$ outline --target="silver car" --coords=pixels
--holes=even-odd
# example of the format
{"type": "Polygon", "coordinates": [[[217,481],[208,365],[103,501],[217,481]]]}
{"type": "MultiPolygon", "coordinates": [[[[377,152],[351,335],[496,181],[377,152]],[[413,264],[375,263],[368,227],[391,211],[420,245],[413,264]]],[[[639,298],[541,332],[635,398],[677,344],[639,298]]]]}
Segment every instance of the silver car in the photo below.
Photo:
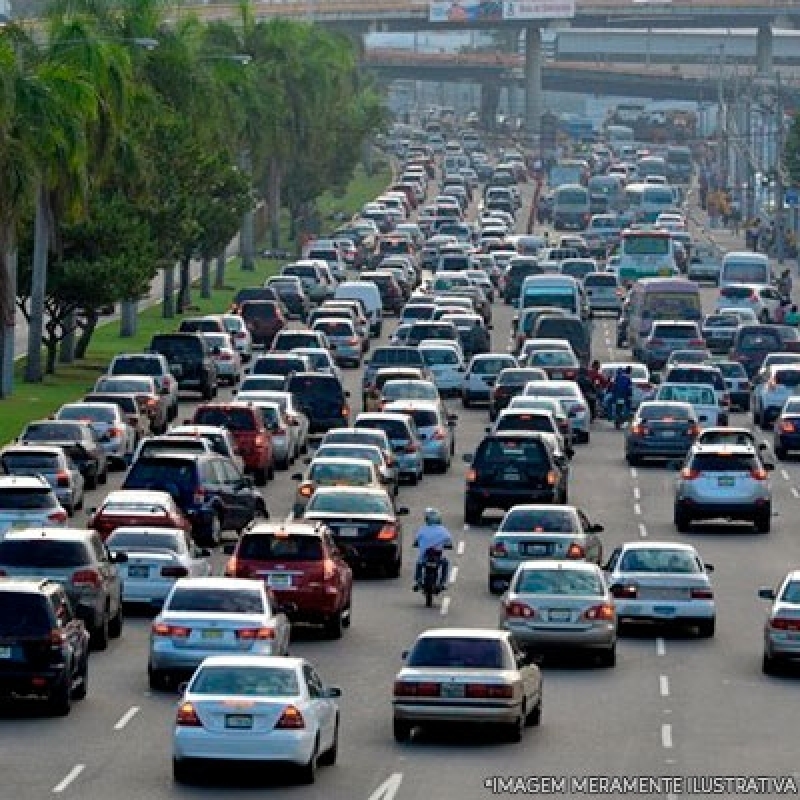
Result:
{"type": "Polygon", "coordinates": [[[760,598],[773,601],[764,624],[764,646],[762,666],[764,674],[776,674],[781,663],[797,662],[800,658],[800,570],[792,570],[786,576],[777,590],[770,588],[761,588],[758,593],[760,598]]]}
{"type": "Polygon", "coordinates": [[[320,448],[327,445],[353,444],[358,445],[372,445],[380,449],[388,466],[392,484],[398,485],[400,479],[397,461],[394,455],[392,445],[386,432],[382,428],[350,428],[332,429],[327,432],[320,443],[320,448]]]}
{"type": "Polygon", "coordinates": [[[309,418],[297,405],[293,394],[285,391],[243,390],[236,395],[237,400],[256,402],[277,403],[289,421],[289,431],[293,438],[293,448],[296,454],[302,454],[307,452],[309,431],[309,418]]]}
{"type": "Polygon", "coordinates": [[[649,623],[694,626],[702,638],[712,637],[715,631],[716,609],[713,590],[709,575],[714,567],[703,562],[695,548],[687,544],[672,542],[628,542],[615,549],[604,568],[607,580],[616,607],[619,630],[627,623],[649,623]]]}
{"type": "Polygon", "coordinates": [[[578,384],[573,381],[561,380],[549,380],[545,381],[531,381],[524,387],[523,396],[528,397],[544,397],[557,399],[571,420],[574,441],[579,442],[590,443],[590,432],[591,416],[588,404],[584,395],[578,384]]]}
{"type": "Polygon", "coordinates": [[[465,724],[488,724],[502,728],[510,741],[520,742],[525,726],[540,725],[542,706],[542,677],[538,666],[522,651],[507,631],[473,628],[444,628],[425,631],[419,636],[410,651],[403,654],[405,665],[396,675],[393,691],[393,729],[396,742],[407,742],[416,727],[427,724],[447,724],[461,728],[465,724]]]}
{"type": "Polygon", "coordinates": [[[449,469],[455,450],[455,427],[458,417],[454,415],[448,415],[443,411],[441,403],[418,400],[402,400],[389,403],[384,406],[384,412],[406,414],[413,419],[420,438],[425,468],[429,470],[436,469],[441,472],[445,472],[449,469]]]}
{"type": "Polygon", "coordinates": [[[43,528],[66,526],[69,513],[60,503],[54,491],[43,476],[13,476],[0,476],[0,537],[12,531],[34,527],[43,528]]]}
{"type": "Polygon", "coordinates": [[[678,532],[688,532],[693,521],[712,519],[740,519],[752,522],[759,533],[768,533],[771,527],[772,505],[772,492],[769,473],[775,466],[762,461],[756,448],[746,445],[700,444],[691,449],[675,483],[674,522],[678,532]]]}
{"type": "Polygon", "coordinates": [[[614,601],[607,587],[600,567],[594,564],[556,560],[539,560],[522,562],[513,577],[510,586],[501,603],[499,627],[511,633],[518,644],[526,650],[536,652],[578,649],[592,652],[603,666],[614,667],[616,662],[617,621],[614,601]]]}
{"type": "Polygon", "coordinates": [[[362,413],[357,416],[354,424],[355,428],[377,428],[386,432],[392,447],[399,477],[407,479],[412,485],[416,485],[424,473],[424,459],[421,440],[412,417],[403,412],[399,413],[375,412],[377,413],[362,413]]]}
{"type": "Polygon", "coordinates": [[[383,451],[378,446],[366,444],[325,444],[319,446],[315,452],[314,459],[336,458],[366,460],[372,463],[378,474],[381,484],[390,496],[395,497],[399,494],[399,488],[397,483],[395,470],[392,469],[383,451]]]}
{"type": "Polygon", "coordinates": [[[236,349],[240,356],[242,362],[247,363],[252,359],[253,352],[252,337],[242,317],[234,314],[222,314],[220,318],[236,349]]]}
{"type": "Polygon", "coordinates": [[[330,348],[338,364],[357,368],[361,366],[363,352],[362,341],[351,318],[334,318],[321,319],[314,323],[313,330],[318,331],[325,334],[330,344],[330,348]]]}
{"type": "Polygon", "coordinates": [[[221,654],[240,655],[284,655],[289,652],[290,624],[282,608],[270,598],[263,581],[223,577],[179,578],[166,598],[163,608],[152,624],[148,668],[149,684],[152,689],[164,689],[174,675],[191,673],[209,656],[221,654]]]}
{"type": "Polygon", "coordinates": [[[66,421],[79,421],[88,423],[96,433],[102,448],[109,460],[124,469],[135,450],[136,433],[120,407],[112,403],[94,403],[78,402],[62,405],[54,419],[66,421]]]}
{"type": "Polygon", "coordinates": [[[83,507],[84,497],[84,480],[79,468],[61,447],[41,445],[29,445],[25,446],[9,446],[0,451],[0,464],[7,475],[22,476],[40,476],[46,479],[61,504],[70,516],[83,507]]]}

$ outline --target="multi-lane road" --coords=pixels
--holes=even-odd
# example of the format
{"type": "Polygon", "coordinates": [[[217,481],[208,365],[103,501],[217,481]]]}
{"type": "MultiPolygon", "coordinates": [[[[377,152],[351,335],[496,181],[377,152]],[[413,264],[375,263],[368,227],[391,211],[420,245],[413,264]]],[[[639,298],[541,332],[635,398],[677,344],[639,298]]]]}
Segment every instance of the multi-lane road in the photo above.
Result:
{"type": "MultiPolygon", "coordinates": [[[[604,526],[605,553],[626,540],[689,540],[713,566],[718,610],[717,634],[710,640],[648,632],[620,640],[616,669],[600,669],[569,662],[544,665],[544,710],[542,727],[528,730],[520,744],[499,743],[490,736],[461,735],[422,738],[401,746],[392,738],[390,692],[402,652],[422,629],[438,626],[496,626],[499,599],[486,593],[486,568],[491,522],[467,528],[462,520],[464,468],[459,459],[448,474],[426,476],[418,486],[401,489],[401,504],[407,506],[404,571],[400,580],[358,580],[354,597],[353,624],[340,641],[325,641],[301,630],[291,650],[316,662],[325,680],[342,688],[342,732],[338,765],[320,770],[315,786],[299,788],[274,770],[265,768],[263,780],[242,786],[235,769],[221,769],[213,787],[177,787],[171,780],[171,732],[177,695],[149,692],[146,671],[149,619],[127,618],[122,638],[91,658],[88,696],[65,718],[33,717],[25,710],[0,717],[1,799],[38,800],[55,794],[86,800],[159,800],[163,798],[302,797],[312,800],[483,800],[502,792],[505,778],[554,777],[553,794],[574,797],[598,794],[598,784],[557,782],[570,776],[792,776],[797,764],[798,701],[800,686],[795,677],[767,678],[761,674],[761,631],[765,608],[756,596],[758,586],[775,584],[788,568],[800,563],[800,464],[779,465],[773,475],[775,521],[770,535],[759,535],[747,526],[707,526],[679,536],[672,526],[672,473],[661,467],[628,468],[623,458],[622,434],[604,422],[596,422],[590,446],[580,446],[573,461],[570,499],[604,526]],[[451,586],[434,609],[426,609],[419,594],[412,593],[413,532],[428,505],[440,506],[455,539],[451,586]]],[[[485,409],[465,410],[453,403],[457,415],[457,454],[473,451],[488,423],[485,409]]],[[[283,518],[291,508],[294,485],[285,471],[263,491],[273,518],[283,518]]],[[[595,321],[594,355],[604,361],[628,356],[615,348],[613,319],[595,321]]],[[[506,351],[511,317],[509,306],[496,305],[492,347],[506,351]]],[[[360,375],[347,371],[348,389],[358,398],[360,375]]],[[[669,797],[667,782],[639,794],[669,797]]],[[[534,793],[535,782],[518,783],[517,794],[534,793]]],[[[225,558],[218,554],[213,561],[220,572],[225,558]]],[[[718,795],[735,797],[732,786],[718,795]]]]}

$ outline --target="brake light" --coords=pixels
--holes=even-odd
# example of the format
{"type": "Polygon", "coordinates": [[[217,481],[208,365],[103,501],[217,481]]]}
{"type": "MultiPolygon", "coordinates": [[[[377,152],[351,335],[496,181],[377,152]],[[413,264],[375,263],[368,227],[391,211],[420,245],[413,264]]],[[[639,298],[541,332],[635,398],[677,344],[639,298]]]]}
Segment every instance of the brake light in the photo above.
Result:
{"type": "Polygon", "coordinates": [[[443,428],[437,428],[431,436],[431,440],[441,441],[446,439],[447,433],[443,428]]]}
{"type": "Polygon", "coordinates": [[[687,432],[689,436],[695,437],[700,434],[700,429],[699,425],[694,424],[688,427],[687,432]]]}
{"type": "Polygon", "coordinates": [[[566,556],[569,559],[580,559],[585,557],[585,548],[577,543],[571,543],[567,551],[566,556]]]}
{"type": "Polygon", "coordinates": [[[780,617],[776,617],[770,620],[770,627],[776,630],[793,631],[800,630],[800,619],[792,619],[780,617]]]}
{"type": "Polygon", "coordinates": [[[613,621],[615,614],[615,610],[613,605],[607,604],[601,604],[590,607],[582,615],[582,617],[587,620],[600,621],[613,621]]]}
{"type": "MultiPolygon", "coordinates": [[[[564,375],[565,379],[568,379],[570,380],[576,377],[576,370],[565,370],[564,375]]],[[[573,410],[577,410],[583,406],[579,407],[574,407],[573,410]]]]}
{"type": "Polygon", "coordinates": [[[50,639],[50,645],[55,648],[59,648],[66,644],[68,640],[65,631],[59,628],[55,628],[50,631],[49,641],[50,639]]]}
{"type": "Polygon", "coordinates": [[[301,486],[298,490],[298,494],[303,497],[309,498],[313,495],[314,487],[306,484],[301,486]]]}
{"type": "Polygon", "coordinates": [[[404,451],[406,453],[414,453],[418,451],[418,445],[415,443],[411,442],[405,446],[404,451]]]}
{"type": "Polygon", "coordinates": [[[272,640],[276,638],[275,630],[271,628],[262,627],[260,628],[248,628],[240,629],[235,631],[235,636],[237,640],[249,641],[253,641],[257,640],[261,641],[268,640],[272,640]]]}
{"type": "Polygon", "coordinates": [[[76,587],[82,587],[99,588],[102,584],[102,580],[100,575],[95,569],[82,569],[73,573],[71,580],[72,585],[76,587]]]}
{"type": "Polygon", "coordinates": [[[196,488],[193,494],[193,504],[197,505],[201,505],[205,503],[206,497],[206,490],[203,488],[196,488]]]}
{"type": "Polygon", "coordinates": [[[752,303],[757,303],[759,298],[757,292],[753,291],[752,290],[749,297],[749,301],[752,303]]]}
{"type": "Polygon", "coordinates": [[[558,482],[558,475],[556,471],[550,470],[547,474],[546,479],[549,486],[555,486],[558,482]]]}
{"type": "Polygon", "coordinates": [[[334,561],[330,559],[325,559],[322,564],[323,569],[323,573],[322,577],[324,581],[330,581],[334,579],[336,575],[336,565],[334,561]]]}
{"type": "Polygon", "coordinates": [[[148,397],[146,398],[145,399],[145,405],[152,408],[158,405],[158,399],[154,397],[148,397]]]}
{"type": "Polygon", "coordinates": [[[189,577],[189,571],[186,567],[178,566],[167,566],[161,568],[160,573],[162,577],[175,578],[189,577]]]}
{"type": "Polygon", "coordinates": [[[637,436],[644,436],[648,434],[649,430],[647,427],[641,424],[636,424],[631,427],[631,431],[632,435],[637,436]]]}
{"type": "Polygon", "coordinates": [[[754,480],[761,481],[766,481],[768,478],[768,473],[762,468],[754,468],[750,470],[750,475],[754,480]]]}
{"type": "Polygon", "coordinates": [[[257,434],[254,440],[254,447],[259,448],[265,446],[267,442],[267,437],[262,434],[257,434]]]}
{"type": "Polygon", "coordinates": [[[59,509],[48,514],[47,519],[52,522],[61,523],[66,522],[68,518],[67,512],[63,509],[59,509]]]}
{"type": "Polygon", "coordinates": [[[705,347],[705,341],[702,339],[692,339],[687,343],[691,346],[700,347],[705,347]]]}
{"type": "Polygon", "coordinates": [[[659,338],[651,338],[649,342],[651,346],[659,347],[664,345],[664,340],[659,338]]]}
{"type": "Polygon", "coordinates": [[[610,591],[613,597],[624,599],[635,599],[638,595],[638,588],[634,585],[629,585],[615,584],[610,587],[610,591]]]}
{"type": "Polygon", "coordinates": [[[438,697],[440,694],[440,684],[432,682],[423,682],[395,681],[393,689],[393,695],[400,697],[438,697]]]}
{"type": "Polygon", "coordinates": [[[396,539],[398,534],[396,526],[391,524],[386,524],[378,533],[376,538],[381,541],[390,541],[396,539]]]}
{"type": "Polygon", "coordinates": [[[536,616],[536,611],[526,604],[518,601],[513,601],[511,602],[504,603],[504,609],[507,617],[532,618],[536,616]]]}
{"type": "Polygon", "coordinates": [[[694,480],[700,477],[701,473],[697,470],[687,467],[686,467],[681,470],[681,477],[687,480],[694,480]]]}
{"type": "Polygon", "coordinates": [[[353,346],[358,345],[360,344],[360,340],[356,337],[352,337],[347,340],[348,344],[353,346]]]}
{"type": "Polygon", "coordinates": [[[508,557],[508,549],[504,543],[498,542],[499,543],[492,544],[489,549],[489,553],[491,557],[508,557]]]}
{"type": "Polygon", "coordinates": [[[64,471],[59,471],[56,476],[56,485],[59,487],[69,487],[70,483],[70,476],[68,472],[64,471]]]}
{"type": "Polygon", "coordinates": [[[275,725],[275,729],[305,729],[305,721],[303,716],[299,709],[290,704],[283,712],[275,725]]]}
{"type": "Polygon", "coordinates": [[[341,408],[341,413],[342,417],[346,418],[349,416],[350,412],[349,406],[345,405],[341,408]]]}
{"type": "Polygon", "coordinates": [[[779,427],[780,431],[786,433],[790,433],[795,432],[796,428],[795,424],[789,421],[785,420],[780,423],[779,427]]]}
{"type": "Polygon", "coordinates": [[[697,588],[695,589],[691,589],[690,594],[690,599],[698,599],[709,600],[713,599],[713,591],[708,588],[697,588]]]}
{"type": "Polygon", "coordinates": [[[151,632],[153,636],[187,639],[191,633],[191,629],[186,627],[170,625],[165,623],[154,623],[151,628],[151,632]]]}
{"type": "Polygon", "coordinates": [[[467,684],[465,687],[465,698],[480,699],[486,698],[493,699],[511,699],[513,696],[513,687],[508,685],[467,684]]]}
{"type": "Polygon", "coordinates": [[[107,431],[107,435],[111,438],[115,438],[122,435],[122,429],[116,427],[112,427],[107,431]]]}
{"type": "Polygon", "coordinates": [[[178,710],[176,716],[176,725],[184,727],[202,727],[202,723],[192,703],[186,702],[181,705],[178,710]]]}
{"type": "Polygon", "coordinates": [[[231,361],[234,359],[233,358],[232,354],[226,351],[222,351],[218,356],[218,360],[223,361],[231,361]]]}

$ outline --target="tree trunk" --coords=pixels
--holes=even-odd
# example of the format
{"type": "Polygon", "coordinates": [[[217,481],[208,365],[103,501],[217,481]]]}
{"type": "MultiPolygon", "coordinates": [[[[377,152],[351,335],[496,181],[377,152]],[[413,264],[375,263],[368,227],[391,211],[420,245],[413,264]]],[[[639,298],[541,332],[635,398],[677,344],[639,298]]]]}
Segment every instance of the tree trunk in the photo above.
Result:
{"type": "Polygon", "coordinates": [[[207,255],[203,255],[201,265],[201,298],[207,299],[212,296],[211,283],[211,257],[207,255]]]}
{"type": "Polygon", "coordinates": [[[175,292],[174,282],[175,274],[175,264],[171,264],[163,268],[162,306],[162,317],[166,319],[174,318],[175,314],[174,296],[175,292]]]}
{"type": "Polygon", "coordinates": [[[177,306],[176,310],[178,314],[183,314],[189,307],[191,303],[191,257],[183,257],[179,266],[179,284],[177,306]]]}
{"type": "Polygon", "coordinates": [[[225,280],[227,257],[224,251],[216,257],[216,264],[214,288],[220,290],[225,288],[225,280]]]}
{"type": "Polygon", "coordinates": [[[96,311],[87,309],[85,313],[85,322],[81,329],[81,333],[76,343],[75,358],[80,360],[85,358],[93,334],[97,326],[99,319],[96,311]]]}
{"type": "Polygon", "coordinates": [[[16,316],[17,252],[13,242],[13,233],[0,252],[0,329],[2,333],[2,341],[0,341],[0,398],[10,397],[13,393],[15,353],[16,316]]]}
{"type": "Polygon", "coordinates": [[[124,300],[120,306],[120,338],[129,338],[136,335],[138,327],[138,300],[124,300]]]}
{"type": "Polygon", "coordinates": [[[270,246],[274,249],[278,249],[281,243],[280,239],[281,195],[281,185],[282,181],[281,166],[277,158],[272,158],[269,165],[267,195],[267,201],[269,216],[270,246]]]}
{"type": "MultiPolygon", "coordinates": [[[[242,270],[251,271],[255,270],[254,210],[251,208],[244,213],[242,220],[240,236],[240,246],[241,266],[242,270]]],[[[240,154],[240,167],[247,176],[251,175],[252,169],[250,155],[246,150],[242,150],[240,154]]]]}
{"type": "Polygon", "coordinates": [[[44,324],[44,307],[47,277],[47,264],[49,240],[49,232],[47,202],[47,194],[44,185],[40,183],[36,195],[36,210],[34,228],[34,242],[30,304],[27,357],[25,376],[26,382],[37,383],[42,381],[42,340],[44,324]]]}
{"type": "Polygon", "coordinates": [[[76,312],[72,310],[65,318],[63,323],[64,327],[64,335],[60,344],[59,363],[67,365],[73,363],[75,359],[76,325],[76,312]]]}

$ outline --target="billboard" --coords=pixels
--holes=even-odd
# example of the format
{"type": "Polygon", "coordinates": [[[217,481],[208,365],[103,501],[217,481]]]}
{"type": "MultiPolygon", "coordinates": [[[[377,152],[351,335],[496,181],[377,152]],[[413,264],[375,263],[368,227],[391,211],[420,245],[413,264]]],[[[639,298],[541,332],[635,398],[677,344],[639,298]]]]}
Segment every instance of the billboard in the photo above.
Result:
{"type": "Polygon", "coordinates": [[[447,23],[497,21],[565,19],[575,17],[575,0],[431,0],[429,8],[429,22],[447,23]]]}

